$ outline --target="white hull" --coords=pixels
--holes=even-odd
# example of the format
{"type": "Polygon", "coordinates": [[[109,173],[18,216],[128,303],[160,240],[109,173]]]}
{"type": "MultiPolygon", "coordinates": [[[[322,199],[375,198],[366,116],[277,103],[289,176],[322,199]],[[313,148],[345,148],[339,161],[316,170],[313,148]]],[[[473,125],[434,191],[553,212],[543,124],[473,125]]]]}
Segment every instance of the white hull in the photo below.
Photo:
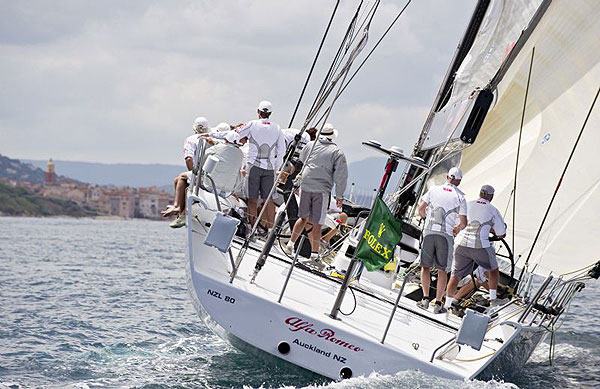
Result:
{"type": "MultiPolygon", "coordinates": [[[[521,326],[512,322],[523,311],[522,307],[514,306],[492,324],[480,352],[463,346],[454,360],[431,358],[436,350],[455,335],[461,320],[453,315],[438,315],[416,308],[414,301],[402,297],[384,345],[381,340],[397,294],[374,286],[362,285],[370,291],[355,290],[357,308],[351,316],[340,315],[341,320],[334,320],[328,316],[339,289],[339,281],[297,268],[293,272],[281,303],[277,302],[290,265],[276,247],[253,285],[248,282],[258,256],[258,247],[249,248],[233,283],[229,283],[230,262],[228,256],[203,244],[207,230],[193,217],[207,211],[194,204],[189,216],[188,285],[197,311],[208,327],[240,349],[254,353],[258,351],[270,360],[275,357],[334,380],[340,380],[342,368],[350,369],[352,377],[373,373],[392,374],[402,370],[418,370],[439,377],[453,379],[469,379],[481,376],[503,376],[505,372],[522,366],[542,338],[542,331],[529,328],[521,332],[521,326]],[[288,354],[282,354],[277,348],[282,341],[291,346],[288,354]]],[[[347,293],[341,311],[349,312],[353,305],[352,293],[347,293]]],[[[234,242],[232,254],[237,255],[240,245],[234,242]]]]}

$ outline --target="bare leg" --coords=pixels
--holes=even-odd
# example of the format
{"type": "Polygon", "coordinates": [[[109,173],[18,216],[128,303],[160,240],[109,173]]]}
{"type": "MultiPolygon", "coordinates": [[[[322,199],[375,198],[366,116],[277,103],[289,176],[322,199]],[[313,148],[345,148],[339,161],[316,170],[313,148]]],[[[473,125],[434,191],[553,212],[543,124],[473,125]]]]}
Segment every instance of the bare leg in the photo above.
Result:
{"type": "Polygon", "coordinates": [[[254,225],[256,219],[257,211],[257,205],[258,199],[256,198],[249,198],[248,201],[248,218],[251,225],[254,225]]]}
{"type": "Polygon", "coordinates": [[[436,299],[437,301],[441,301],[443,296],[445,293],[446,286],[447,280],[447,274],[445,271],[438,269],[437,286],[436,295],[436,299]]]}
{"type": "MultiPolygon", "coordinates": [[[[336,228],[331,230],[326,234],[321,239],[327,242],[336,235],[339,231],[339,224],[336,228]]],[[[345,225],[348,219],[348,215],[342,212],[339,216],[340,225],[345,225]]]]}
{"type": "Polygon", "coordinates": [[[430,268],[428,267],[422,267],[421,270],[421,281],[423,293],[424,298],[429,298],[430,282],[430,268]]]}
{"type": "Polygon", "coordinates": [[[321,235],[321,225],[317,224],[313,224],[313,225],[312,229],[310,233],[311,247],[311,251],[314,252],[318,252],[319,250],[320,241],[321,235]]]}
{"type": "Polygon", "coordinates": [[[499,269],[489,270],[489,289],[497,289],[498,284],[499,280],[499,269]]]}
{"type": "Polygon", "coordinates": [[[325,234],[322,238],[323,241],[329,242],[339,231],[338,227],[334,229],[332,229],[325,234]]]}
{"type": "Polygon", "coordinates": [[[184,212],[185,210],[185,200],[186,190],[188,186],[187,179],[180,179],[178,182],[175,195],[175,202],[176,208],[180,208],[180,212],[184,212]]]}
{"type": "Polygon", "coordinates": [[[274,202],[272,200],[268,200],[266,204],[266,209],[264,214],[266,217],[265,224],[267,228],[272,228],[274,224],[274,222],[276,210],[274,202]]]}
{"type": "Polygon", "coordinates": [[[183,180],[178,177],[175,180],[176,184],[174,200],[174,204],[172,206],[168,206],[166,210],[160,213],[162,216],[166,217],[174,215],[181,213],[185,210],[185,194],[187,186],[187,180],[183,180]]]}
{"type": "Polygon", "coordinates": [[[175,178],[173,182],[174,184],[174,190],[175,192],[177,188],[177,184],[179,180],[180,176],[179,176],[175,177],[175,178]]]}
{"type": "Polygon", "coordinates": [[[294,225],[291,236],[290,240],[295,243],[306,224],[307,220],[308,219],[299,218],[294,225]]]}
{"type": "MultiPolygon", "coordinates": [[[[473,284],[474,283],[470,282],[460,288],[456,293],[454,297],[457,301],[463,298],[470,293],[473,289],[473,284]]],[[[448,291],[448,296],[451,297],[449,293],[448,291]]],[[[452,281],[452,277],[450,281],[451,283],[452,281]]]]}
{"type": "Polygon", "coordinates": [[[472,283],[470,283],[462,287],[461,288],[458,294],[457,293],[457,287],[462,277],[452,275],[448,283],[447,290],[447,296],[452,298],[456,297],[457,299],[461,298],[469,292],[472,288],[472,283]],[[470,285],[470,288],[467,287],[470,285]]]}

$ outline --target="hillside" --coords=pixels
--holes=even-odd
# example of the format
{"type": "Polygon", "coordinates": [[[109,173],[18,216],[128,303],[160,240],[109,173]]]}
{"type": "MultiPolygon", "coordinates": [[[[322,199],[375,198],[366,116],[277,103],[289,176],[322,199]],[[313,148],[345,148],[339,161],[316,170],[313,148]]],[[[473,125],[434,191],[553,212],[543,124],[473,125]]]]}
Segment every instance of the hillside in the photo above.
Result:
{"type": "Polygon", "coordinates": [[[11,159],[0,154],[0,178],[17,181],[23,181],[32,183],[41,184],[44,182],[45,172],[38,167],[23,163],[20,161],[15,159],[11,159]]]}
{"type": "Polygon", "coordinates": [[[20,187],[10,187],[0,182],[0,215],[23,216],[52,216],[61,215],[77,217],[92,216],[98,215],[95,211],[83,208],[76,204],[75,202],[44,197],[20,187]]]}

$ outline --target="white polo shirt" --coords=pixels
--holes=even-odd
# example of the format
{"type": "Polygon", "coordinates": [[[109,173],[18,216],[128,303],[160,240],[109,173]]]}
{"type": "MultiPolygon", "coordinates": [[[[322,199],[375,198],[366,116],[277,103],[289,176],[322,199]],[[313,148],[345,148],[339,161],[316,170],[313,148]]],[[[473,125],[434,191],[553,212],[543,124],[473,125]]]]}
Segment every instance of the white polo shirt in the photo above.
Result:
{"type": "Polygon", "coordinates": [[[493,228],[497,235],[504,235],[506,231],[505,223],[498,209],[491,205],[489,201],[480,197],[478,200],[468,202],[467,209],[468,207],[467,217],[468,223],[466,228],[461,231],[457,237],[458,244],[465,247],[476,248],[486,248],[491,246],[489,239],[490,230],[493,228]]]}
{"type": "MultiPolygon", "coordinates": [[[[197,149],[200,136],[199,134],[195,134],[186,138],[183,145],[183,151],[184,159],[188,157],[194,158],[197,149]]],[[[196,162],[194,159],[194,163],[196,162]]]]}
{"type": "Polygon", "coordinates": [[[275,170],[279,168],[282,163],[286,148],[285,142],[285,138],[279,126],[268,119],[257,119],[247,123],[238,130],[240,138],[248,137],[248,143],[249,147],[247,155],[247,164],[269,170],[275,170]]]}
{"type": "Polygon", "coordinates": [[[425,226],[423,231],[425,235],[432,232],[442,233],[453,237],[453,228],[460,223],[459,215],[467,215],[467,205],[463,192],[459,190],[456,186],[446,182],[444,185],[437,186],[428,191],[425,195],[422,196],[421,201],[427,202],[425,226]]]}

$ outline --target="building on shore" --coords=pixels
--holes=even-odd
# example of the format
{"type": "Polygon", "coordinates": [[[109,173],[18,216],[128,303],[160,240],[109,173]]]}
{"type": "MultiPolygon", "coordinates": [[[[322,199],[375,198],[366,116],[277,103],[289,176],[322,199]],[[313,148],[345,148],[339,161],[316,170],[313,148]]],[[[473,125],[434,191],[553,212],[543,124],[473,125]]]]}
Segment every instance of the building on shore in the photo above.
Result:
{"type": "Polygon", "coordinates": [[[161,218],[160,212],[171,202],[171,195],[154,187],[140,188],[101,186],[79,182],[65,177],[58,178],[53,160],[50,159],[46,168],[44,184],[34,186],[17,183],[15,185],[29,187],[47,197],[73,201],[85,208],[93,209],[102,215],[115,216],[126,218],[145,218],[156,219],[161,218]]]}

